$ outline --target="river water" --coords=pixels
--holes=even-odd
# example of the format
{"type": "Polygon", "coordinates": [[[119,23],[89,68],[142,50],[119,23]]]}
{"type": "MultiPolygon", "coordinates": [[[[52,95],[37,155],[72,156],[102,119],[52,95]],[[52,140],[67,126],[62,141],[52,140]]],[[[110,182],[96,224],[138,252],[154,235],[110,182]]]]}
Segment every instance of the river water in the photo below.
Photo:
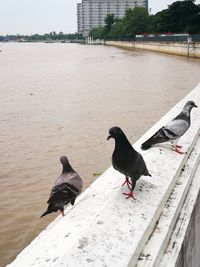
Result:
{"type": "Polygon", "coordinates": [[[108,129],[115,125],[122,127],[132,143],[138,139],[145,131],[200,82],[200,61],[188,60],[184,58],[140,51],[128,51],[110,47],[100,46],[88,46],[73,44],[43,44],[6,43],[0,45],[0,109],[0,204],[0,266],[4,266],[15,258],[18,253],[50,222],[58,215],[52,214],[41,219],[39,217],[45,209],[50,190],[61,169],[59,157],[66,154],[72,165],[79,173],[84,181],[84,188],[88,187],[96,178],[96,174],[102,173],[111,163],[111,155],[113,148],[113,142],[107,142],[108,129]]]}

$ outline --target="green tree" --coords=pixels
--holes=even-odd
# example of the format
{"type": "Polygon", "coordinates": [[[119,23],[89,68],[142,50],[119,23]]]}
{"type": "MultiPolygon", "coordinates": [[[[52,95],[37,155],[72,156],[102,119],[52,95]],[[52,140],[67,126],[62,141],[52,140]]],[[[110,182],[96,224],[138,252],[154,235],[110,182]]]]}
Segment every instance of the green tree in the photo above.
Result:
{"type": "Polygon", "coordinates": [[[123,20],[117,20],[112,26],[110,31],[108,35],[108,38],[113,39],[120,39],[124,37],[125,37],[126,33],[125,35],[125,29],[123,20]]]}
{"type": "Polygon", "coordinates": [[[95,39],[106,39],[107,35],[108,36],[112,26],[115,20],[114,18],[114,14],[108,14],[105,18],[104,20],[105,24],[105,26],[104,27],[94,28],[90,31],[89,36],[93,37],[95,39]]]}
{"type": "Polygon", "coordinates": [[[100,27],[98,28],[94,28],[90,31],[89,36],[93,37],[95,39],[105,39],[105,34],[106,36],[105,29],[104,27],[100,27]]]}
{"type": "Polygon", "coordinates": [[[166,9],[156,14],[155,17],[156,24],[154,29],[160,32],[165,32],[184,33],[188,32],[189,33],[200,33],[200,6],[195,4],[193,0],[187,0],[183,1],[177,1],[169,5],[168,9],[166,9]]]}
{"type": "Polygon", "coordinates": [[[143,33],[144,32],[148,32],[149,28],[149,15],[147,9],[143,7],[135,7],[134,9],[130,9],[126,11],[125,16],[123,20],[124,22],[125,30],[127,37],[133,37],[137,34],[143,33]]]}
{"type": "Polygon", "coordinates": [[[105,18],[104,20],[105,24],[106,24],[104,28],[105,30],[105,34],[108,34],[110,31],[113,24],[115,20],[114,18],[114,14],[108,14],[105,18]]]}
{"type": "Polygon", "coordinates": [[[142,7],[136,7],[132,9],[127,10],[124,17],[120,20],[115,19],[113,14],[109,14],[105,19],[106,26],[91,30],[91,35],[95,38],[108,38],[112,39],[129,38],[134,38],[136,34],[141,34],[145,32],[158,33],[165,33],[169,32],[178,33],[188,33],[195,34],[200,33],[200,5],[196,5],[194,0],[187,0],[183,1],[177,1],[170,5],[165,10],[161,11],[154,15],[149,15],[147,9],[142,7]]]}

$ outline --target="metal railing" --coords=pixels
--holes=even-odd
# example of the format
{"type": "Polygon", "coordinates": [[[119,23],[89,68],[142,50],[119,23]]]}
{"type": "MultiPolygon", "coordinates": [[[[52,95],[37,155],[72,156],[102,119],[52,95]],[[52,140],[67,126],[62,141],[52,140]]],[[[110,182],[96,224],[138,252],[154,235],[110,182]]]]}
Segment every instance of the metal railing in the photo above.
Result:
{"type": "Polygon", "coordinates": [[[193,42],[200,42],[200,34],[190,34],[192,35],[186,34],[145,34],[143,35],[136,35],[134,39],[134,37],[124,37],[116,38],[118,37],[112,38],[107,38],[107,40],[118,41],[130,41],[135,42],[133,41],[140,42],[181,42],[187,42],[188,38],[191,37],[193,42]]]}
{"type": "Polygon", "coordinates": [[[189,37],[195,42],[200,42],[200,34],[191,34],[193,35],[185,34],[163,34],[159,35],[136,35],[135,40],[135,41],[150,42],[187,42],[187,41],[189,37]]]}

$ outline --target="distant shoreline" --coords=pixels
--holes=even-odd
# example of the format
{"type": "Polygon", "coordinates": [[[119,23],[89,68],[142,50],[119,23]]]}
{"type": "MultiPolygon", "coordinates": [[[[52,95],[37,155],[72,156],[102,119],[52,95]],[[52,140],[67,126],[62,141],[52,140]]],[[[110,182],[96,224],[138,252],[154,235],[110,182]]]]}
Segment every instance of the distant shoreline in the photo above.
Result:
{"type": "Polygon", "coordinates": [[[85,43],[85,40],[83,39],[79,39],[81,40],[48,40],[50,41],[46,40],[12,40],[4,41],[0,41],[0,43],[85,43]]]}

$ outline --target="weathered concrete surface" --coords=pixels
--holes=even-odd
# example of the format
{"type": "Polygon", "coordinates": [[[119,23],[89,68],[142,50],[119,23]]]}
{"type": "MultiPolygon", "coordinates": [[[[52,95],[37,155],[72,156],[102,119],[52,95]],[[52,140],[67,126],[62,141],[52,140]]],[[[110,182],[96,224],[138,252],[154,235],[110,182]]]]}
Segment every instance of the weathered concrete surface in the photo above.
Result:
{"type": "Polygon", "coordinates": [[[162,267],[168,266],[185,267],[199,267],[200,265],[199,257],[200,245],[200,178],[199,180],[200,174],[200,165],[199,165],[195,174],[182,208],[181,212],[177,221],[166,250],[164,256],[161,261],[159,266],[162,267]]]}
{"type": "MultiPolygon", "coordinates": [[[[175,226],[180,218],[180,212],[182,212],[184,204],[188,195],[191,190],[192,186],[197,175],[196,171],[200,161],[200,137],[195,146],[188,159],[188,160],[181,173],[166,204],[154,230],[143,251],[140,256],[140,260],[136,266],[139,267],[161,266],[162,259],[166,252],[167,247],[175,226]]],[[[171,242],[179,244],[181,247],[183,240],[180,242],[177,241],[176,236],[171,242]]],[[[165,264],[169,261],[167,260],[162,266],[168,266],[165,264]]],[[[171,263],[169,266],[175,266],[175,263],[171,263]]],[[[186,233],[182,231],[183,237],[186,233]]],[[[200,184],[195,189],[199,188],[200,184]]],[[[174,255],[173,258],[174,261],[174,255]]],[[[182,260],[182,258],[179,259],[182,260]]]]}
{"type": "MultiPolygon", "coordinates": [[[[108,45],[125,48],[134,48],[146,50],[163,53],[178,55],[183,56],[188,56],[188,45],[183,43],[168,43],[144,42],[135,42],[115,41],[106,41],[106,45],[108,45]]],[[[194,44],[196,45],[190,44],[189,53],[189,57],[194,58],[200,58],[200,44],[194,44]]]]}
{"type": "Polygon", "coordinates": [[[185,238],[182,247],[181,251],[183,258],[183,263],[181,266],[179,261],[176,266],[187,267],[185,266],[195,267],[199,267],[200,265],[200,253],[199,255],[200,249],[200,194],[199,192],[197,200],[195,204],[187,230],[185,238]]]}
{"type": "MultiPolygon", "coordinates": [[[[187,100],[194,100],[199,107],[200,105],[200,84],[193,91],[182,100],[172,109],[141,138],[133,146],[142,153],[152,177],[143,177],[138,181],[135,192],[135,196],[136,200],[130,199],[125,199],[121,191],[127,190],[126,186],[122,188],[120,186],[124,180],[124,176],[117,172],[111,167],[90,186],[78,199],[77,204],[73,207],[68,207],[65,211],[66,216],[63,218],[60,216],[41,233],[30,245],[25,248],[9,266],[11,267],[32,266],[58,267],[59,266],[80,267],[89,266],[99,267],[106,266],[113,266],[118,267],[133,266],[138,263],[138,258],[145,248],[147,242],[154,231],[158,222],[166,207],[166,204],[181,176],[184,166],[188,163],[184,177],[187,177],[184,183],[186,187],[182,188],[182,196],[177,201],[181,202],[175,210],[171,225],[175,224],[177,213],[181,206],[185,195],[186,195],[197,165],[198,157],[193,151],[200,146],[195,145],[199,137],[199,129],[200,121],[199,110],[195,109],[192,112],[192,125],[185,135],[179,140],[188,154],[180,155],[170,150],[166,146],[156,147],[146,151],[140,151],[140,145],[145,140],[164,124],[178,114],[187,100]],[[189,161],[189,157],[194,160],[189,161]]],[[[167,222],[163,221],[164,226],[169,220],[167,217],[167,222]]],[[[173,229],[166,234],[169,236],[173,229]]],[[[164,245],[161,250],[164,251],[164,245]]]]}

